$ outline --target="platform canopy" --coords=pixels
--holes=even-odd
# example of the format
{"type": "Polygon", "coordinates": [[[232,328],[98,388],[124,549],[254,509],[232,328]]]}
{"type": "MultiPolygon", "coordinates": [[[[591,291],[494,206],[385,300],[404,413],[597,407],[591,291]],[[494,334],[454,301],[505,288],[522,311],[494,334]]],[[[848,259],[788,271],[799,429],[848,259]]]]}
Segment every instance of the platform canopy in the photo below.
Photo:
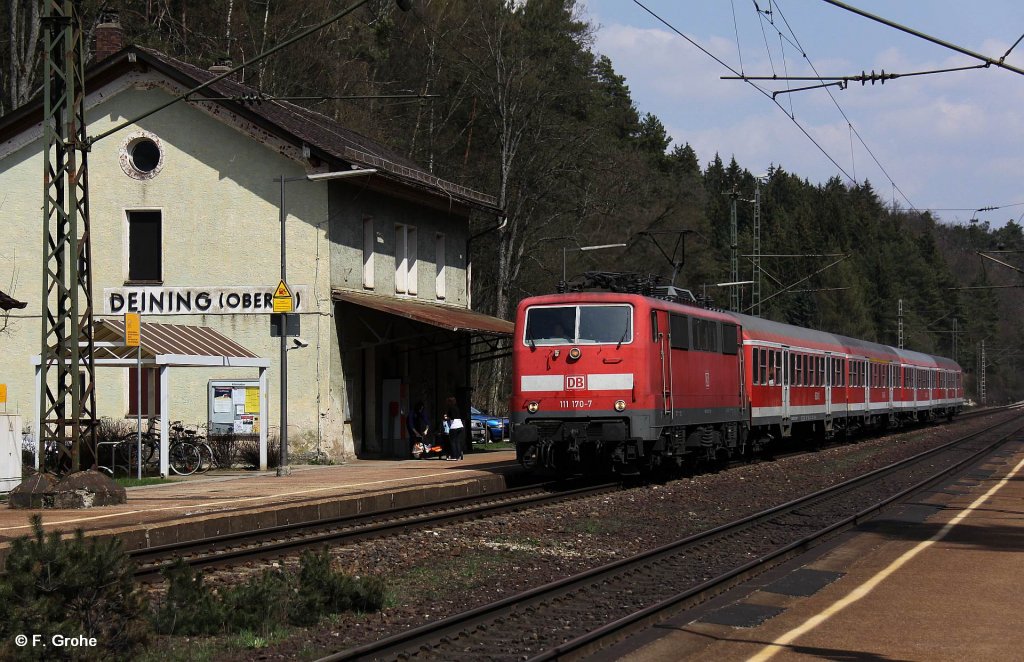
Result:
{"type": "Polygon", "coordinates": [[[508,337],[512,335],[514,327],[512,322],[457,306],[427,303],[418,300],[379,296],[338,289],[333,289],[332,300],[354,304],[454,332],[462,331],[508,337]]]}
{"type": "MultiPolygon", "coordinates": [[[[261,418],[260,433],[260,470],[267,470],[267,371],[271,360],[262,358],[220,333],[207,327],[160,323],[140,322],[140,346],[125,346],[126,329],[124,319],[102,319],[95,322],[93,330],[94,359],[96,367],[147,367],[159,369],[160,397],[159,407],[161,448],[160,471],[163,476],[169,474],[168,459],[170,410],[169,391],[169,367],[206,367],[259,368],[259,394],[261,418]]],[[[36,410],[39,411],[42,396],[41,369],[41,355],[34,355],[31,362],[36,366],[36,410]]],[[[40,438],[40,424],[37,415],[34,432],[36,440],[40,438]]],[[[40,458],[37,452],[37,469],[40,458]]]]}
{"type": "MultiPolygon", "coordinates": [[[[271,364],[268,359],[262,358],[220,333],[207,327],[144,322],[140,322],[140,343],[143,363],[154,363],[158,365],[187,366],[267,367],[271,364]]],[[[125,346],[125,324],[123,319],[103,319],[96,322],[94,330],[95,356],[97,365],[109,365],[111,361],[129,361],[131,366],[136,364],[137,348],[125,346]]]]}

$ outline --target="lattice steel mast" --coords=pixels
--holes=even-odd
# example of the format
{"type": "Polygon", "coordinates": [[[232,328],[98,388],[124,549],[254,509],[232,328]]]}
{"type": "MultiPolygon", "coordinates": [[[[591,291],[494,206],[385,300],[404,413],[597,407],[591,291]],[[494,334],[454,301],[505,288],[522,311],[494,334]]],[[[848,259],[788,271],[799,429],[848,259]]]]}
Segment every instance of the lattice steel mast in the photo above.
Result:
{"type": "Polygon", "coordinates": [[[44,467],[47,446],[58,450],[58,468],[79,471],[83,444],[89,447],[94,459],[96,438],[95,373],[92,331],[92,277],[89,223],[83,29],[78,12],[78,0],[46,0],[44,31],[44,115],[43,122],[44,160],[43,275],[41,385],[39,456],[44,467]]]}
{"type": "Polygon", "coordinates": [[[733,190],[728,194],[730,198],[730,283],[730,310],[734,312],[740,312],[740,294],[738,256],[738,226],[737,205],[738,193],[734,187],[733,190]]]}
{"type": "Polygon", "coordinates": [[[760,188],[761,178],[756,176],[755,181],[754,216],[753,223],[753,247],[752,254],[753,274],[751,315],[761,317],[761,192],[760,188]]]}

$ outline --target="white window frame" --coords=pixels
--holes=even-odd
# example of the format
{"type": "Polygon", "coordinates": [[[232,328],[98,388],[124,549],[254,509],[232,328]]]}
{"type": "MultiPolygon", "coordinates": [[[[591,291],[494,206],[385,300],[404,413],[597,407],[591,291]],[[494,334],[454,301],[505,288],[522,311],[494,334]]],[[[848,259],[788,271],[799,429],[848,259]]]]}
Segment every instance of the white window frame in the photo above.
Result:
{"type": "Polygon", "coordinates": [[[165,245],[165,215],[162,207],[138,207],[123,209],[123,278],[125,283],[164,283],[166,262],[164,249],[165,245]],[[147,280],[137,281],[131,279],[130,269],[131,259],[131,214],[136,212],[154,212],[160,214],[160,226],[159,245],[161,257],[160,273],[157,281],[147,280]]]}
{"type": "Polygon", "coordinates": [[[363,260],[362,283],[364,288],[371,290],[375,288],[374,273],[374,258],[376,237],[374,231],[374,222],[372,218],[364,218],[363,223],[363,260]]]}
{"type": "Polygon", "coordinates": [[[395,293],[400,294],[406,294],[414,296],[418,293],[418,263],[417,252],[418,236],[416,227],[405,224],[395,224],[395,293]]]}
{"type": "Polygon", "coordinates": [[[447,274],[445,236],[443,233],[436,233],[435,238],[435,262],[436,266],[435,287],[435,295],[437,299],[442,300],[446,299],[446,286],[447,274]]]}
{"type": "Polygon", "coordinates": [[[418,233],[415,226],[406,226],[406,245],[408,293],[413,296],[418,295],[418,233]]]}

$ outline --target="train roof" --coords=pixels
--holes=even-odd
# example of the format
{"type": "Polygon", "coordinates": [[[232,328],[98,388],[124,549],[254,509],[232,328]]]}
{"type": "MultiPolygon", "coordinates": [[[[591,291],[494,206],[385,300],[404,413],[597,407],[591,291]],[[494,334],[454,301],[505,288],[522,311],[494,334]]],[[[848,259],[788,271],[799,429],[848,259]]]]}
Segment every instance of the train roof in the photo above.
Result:
{"type": "Polygon", "coordinates": [[[600,291],[588,291],[536,296],[520,301],[520,308],[533,305],[550,305],[573,302],[586,303],[636,302],[643,301],[649,305],[666,306],[687,309],[688,314],[699,314],[703,317],[736,323],[742,326],[745,336],[787,344],[797,340],[819,349],[831,348],[835,351],[852,352],[877,359],[959,371],[961,367],[951,359],[906,349],[900,349],[874,342],[802,327],[744,314],[705,308],[685,302],[676,302],[635,293],[600,291]]]}
{"type": "Polygon", "coordinates": [[[752,316],[736,313],[729,313],[741,323],[745,333],[753,332],[753,335],[775,340],[789,338],[793,338],[848,351],[859,351],[866,355],[898,362],[960,371],[960,366],[950,359],[911,350],[903,349],[851,337],[796,326],[752,316]]]}

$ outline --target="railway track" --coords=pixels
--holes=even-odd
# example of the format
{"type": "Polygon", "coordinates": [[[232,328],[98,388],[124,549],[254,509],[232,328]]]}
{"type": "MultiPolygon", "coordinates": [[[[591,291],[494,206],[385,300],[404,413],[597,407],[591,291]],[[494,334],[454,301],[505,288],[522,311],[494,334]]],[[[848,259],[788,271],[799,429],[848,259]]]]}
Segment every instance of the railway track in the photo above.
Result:
{"type": "Polygon", "coordinates": [[[336,653],[322,660],[383,659],[523,659],[542,660],[580,657],[608,646],[649,625],[702,602],[878,514],[885,507],[930,486],[967,467],[1024,429],[1018,418],[996,424],[919,455],[821,491],[728,524],[598,568],[375,642],[336,653]]]}
{"type": "MultiPolygon", "coordinates": [[[[297,552],[303,549],[328,544],[347,544],[367,539],[396,535],[417,529],[463,521],[595,495],[621,488],[619,483],[586,484],[582,479],[567,483],[549,482],[527,485],[496,494],[449,500],[358,515],[352,515],[310,523],[296,523],[255,531],[239,532],[136,550],[129,553],[136,564],[135,578],[146,583],[161,581],[163,572],[179,558],[196,568],[213,568],[239,564],[256,559],[276,558],[297,552]]],[[[1002,407],[970,412],[974,415],[1002,411],[1002,407]]],[[[801,450],[790,453],[778,454],[777,458],[809,452],[801,450]]]]}
{"type": "Polygon", "coordinates": [[[412,530],[491,516],[507,512],[589,497],[621,489],[620,483],[587,484],[581,480],[571,483],[548,482],[518,487],[495,494],[448,500],[308,523],[297,523],[254,531],[226,534],[185,542],[152,547],[128,553],[136,564],[135,576],[137,580],[149,583],[162,580],[161,572],[181,558],[194,568],[220,567],[237,564],[257,558],[266,559],[295,553],[305,548],[329,544],[346,544],[372,538],[397,535],[412,530]]]}

